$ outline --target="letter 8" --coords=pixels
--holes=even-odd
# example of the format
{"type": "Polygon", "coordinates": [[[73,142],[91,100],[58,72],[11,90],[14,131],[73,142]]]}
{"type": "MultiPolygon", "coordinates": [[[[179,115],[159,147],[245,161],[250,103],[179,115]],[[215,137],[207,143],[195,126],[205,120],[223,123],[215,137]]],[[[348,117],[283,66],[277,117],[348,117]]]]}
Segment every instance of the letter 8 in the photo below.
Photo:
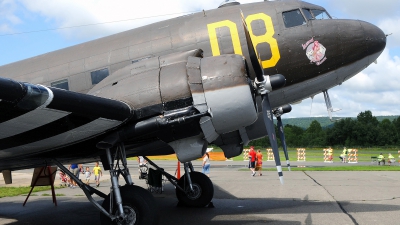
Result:
{"type": "Polygon", "coordinates": [[[254,47],[257,54],[258,56],[257,49],[257,45],[261,43],[268,43],[270,46],[272,58],[265,60],[262,61],[262,66],[264,69],[267,68],[274,67],[277,63],[279,61],[280,57],[279,47],[277,41],[273,36],[275,32],[274,29],[273,23],[271,17],[263,13],[257,13],[259,14],[254,14],[247,16],[246,21],[247,24],[249,28],[249,31],[254,47]],[[251,22],[256,20],[260,20],[264,21],[266,30],[265,34],[258,36],[254,36],[253,31],[251,26],[251,22]]]}

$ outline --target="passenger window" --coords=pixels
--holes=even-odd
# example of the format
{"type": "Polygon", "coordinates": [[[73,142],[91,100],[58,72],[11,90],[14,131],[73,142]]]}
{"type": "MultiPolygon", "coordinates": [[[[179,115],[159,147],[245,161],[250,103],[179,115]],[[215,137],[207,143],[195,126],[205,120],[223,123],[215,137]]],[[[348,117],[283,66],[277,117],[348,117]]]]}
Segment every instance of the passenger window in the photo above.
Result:
{"type": "Polygon", "coordinates": [[[306,9],[304,8],[302,9],[304,16],[305,14],[306,19],[309,20],[310,20],[314,19],[310,11],[310,9],[306,9]]]}
{"type": "Polygon", "coordinates": [[[69,90],[68,80],[67,79],[63,79],[65,80],[62,80],[54,82],[51,83],[51,87],[59,88],[60,89],[69,90]]]}
{"type": "Polygon", "coordinates": [[[304,18],[299,9],[291,11],[283,12],[283,19],[286,27],[288,28],[297,26],[301,25],[306,24],[305,18],[304,18]]]}
{"type": "Polygon", "coordinates": [[[106,69],[103,69],[91,72],[91,78],[93,86],[95,84],[96,84],[100,83],[103,79],[107,77],[109,74],[108,68],[104,68],[106,69]]]}
{"type": "Polygon", "coordinates": [[[330,18],[326,12],[322,10],[312,9],[312,12],[315,18],[315,19],[319,20],[322,19],[330,19],[330,18]]]}

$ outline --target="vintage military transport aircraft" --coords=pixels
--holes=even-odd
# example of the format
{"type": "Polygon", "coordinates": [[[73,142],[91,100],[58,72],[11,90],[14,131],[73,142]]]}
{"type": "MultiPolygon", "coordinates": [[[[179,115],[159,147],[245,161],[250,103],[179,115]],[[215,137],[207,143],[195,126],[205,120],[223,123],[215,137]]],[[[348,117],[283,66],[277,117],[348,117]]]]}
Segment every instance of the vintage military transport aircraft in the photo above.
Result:
{"type": "MultiPolygon", "coordinates": [[[[193,170],[192,161],[204,155],[208,143],[220,146],[227,158],[239,155],[249,141],[268,135],[272,144],[279,176],[282,181],[282,172],[273,122],[273,116],[277,117],[281,137],[284,138],[280,115],[291,110],[290,104],[320,93],[340,84],[360,72],[378,58],[386,44],[386,36],[379,28],[367,22],[356,20],[333,19],[325,9],[319,6],[299,1],[269,1],[242,5],[232,0],[227,0],[216,9],[188,15],[156,23],[13,63],[0,67],[0,170],[8,183],[12,182],[11,171],[48,165],[57,165],[68,174],[72,175],[63,165],[71,162],[82,163],[100,160],[111,175],[112,191],[107,195],[81,182],[76,180],[90,201],[100,212],[102,224],[156,224],[158,220],[153,196],[142,188],[133,185],[126,163],[126,156],[141,156],[162,155],[176,153],[178,158],[184,165],[185,175],[179,180],[166,173],[151,161],[149,162],[163,173],[176,188],[176,195],[180,202],[190,206],[205,206],[212,200],[214,189],[209,177],[193,170]],[[105,199],[101,206],[91,196],[95,193],[105,199]],[[123,175],[127,185],[119,186],[118,175],[123,175]]],[[[284,150],[288,164],[287,151],[284,145],[284,150]]]]}

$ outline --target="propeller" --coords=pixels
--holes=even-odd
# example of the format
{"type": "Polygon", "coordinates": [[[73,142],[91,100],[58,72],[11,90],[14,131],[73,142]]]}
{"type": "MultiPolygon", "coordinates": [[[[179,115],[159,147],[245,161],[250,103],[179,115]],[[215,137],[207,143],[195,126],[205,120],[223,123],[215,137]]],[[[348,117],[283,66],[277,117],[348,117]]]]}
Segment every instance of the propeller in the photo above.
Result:
{"type": "Polygon", "coordinates": [[[283,184],[283,176],[281,164],[276,137],[276,135],[273,120],[273,114],[270,103],[268,93],[273,90],[271,89],[283,87],[287,81],[283,75],[277,74],[273,76],[266,76],[263,71],[260,60],[256,53],[255,49],[251,40],[250,34],[242,12],[241,13],[243,26],[249,53],[251,63],[256,75],[255,84],[258,94],[261,95],[262,101],[263,118],[268,134],[271,145],[273,151],[275,162],[279,177],[281,183],[283,184]]]}
{"type": "Polygon", "coordinates": [[[291,171],[291,169],[289,159],[285,137],[282,120],[281,119],[281,115],[285,113],[289,113],[292,109],[291,105],[286,105],[274,110],[274,114],[278,121],[277,124],[280,135],[280,138],[282,143],[283,149],[285,156],[287,164],[288,170],[291,171]]]}

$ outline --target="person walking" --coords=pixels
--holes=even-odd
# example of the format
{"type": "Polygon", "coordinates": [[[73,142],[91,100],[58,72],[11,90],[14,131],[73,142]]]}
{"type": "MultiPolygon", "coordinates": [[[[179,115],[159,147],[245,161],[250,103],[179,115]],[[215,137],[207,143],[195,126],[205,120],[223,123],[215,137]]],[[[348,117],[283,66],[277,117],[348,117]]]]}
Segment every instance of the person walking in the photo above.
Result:
{"type": "Polygon", "coordinates": [[[90,169],[91,168],[87,167],[86,168],[85,174],[86,184],[89,185],[90,178],[91,174],[90,169]]]}
{"type": "Polygon", "coordinates": [[[263,156],[260,150],[260,149],[257,150],[256,159],[256,166],[255,171],[258,171],[259,172],[259,176],[262,176],[262,164],[263,156]]]}
{"type": "Polygon", "coordinates": [[[385,165],[385,158],[381,152],[380,155],[378,157],[378,164],[379,166],[382,161],[383,165],[385,165]]]}
{"type": "Polygon", "coordinates": [[[97,187],[99,187],[100,181],[99,183],[100,178],[102,175],[102,171],[100,167],[99,168],[99,163],[97,162],[96,161],[95,166],[93,169],[93,172],[95,176],[96,186],[97,187]]]}
{"type": "Polygon", "coordinates": [[[342,163],[346,163],[347,151],[346,147],[344,147],[344,148],[341,155],[339,157],[342,161],[342,163]]]}
{"type": "Polygon", "coordinates": [[[333,151],[331,147],[329,145],[328,152],[328,158],[329,162],[333,162],[333,151]]]}
{"type": "MultiPolygon", "coordinates": [[[[70,164],[69,168],[68,168],[73,175],[79,179],[79,171],[78,164],[70,164]]],[[[77,183],[71,178],[71,184],[73,184],[69,187],[73,188],[77,187],[77,183]]]]}
{"type": "Polygon", "coordinates": [[[256,172],[255,171],[255,166],[256,156],[256,152],[254,151],[254,147],[252,146],[250,147],[249,158],[249,167],[252,172],[252,176],[255,176],[256,172]]]}
{"type": "Polygon", "coordinates": [[[206,152],[203,158],[202,168],[202,172],[208,176],[209,177],[210,161],[209,153],[206,152]]]}

